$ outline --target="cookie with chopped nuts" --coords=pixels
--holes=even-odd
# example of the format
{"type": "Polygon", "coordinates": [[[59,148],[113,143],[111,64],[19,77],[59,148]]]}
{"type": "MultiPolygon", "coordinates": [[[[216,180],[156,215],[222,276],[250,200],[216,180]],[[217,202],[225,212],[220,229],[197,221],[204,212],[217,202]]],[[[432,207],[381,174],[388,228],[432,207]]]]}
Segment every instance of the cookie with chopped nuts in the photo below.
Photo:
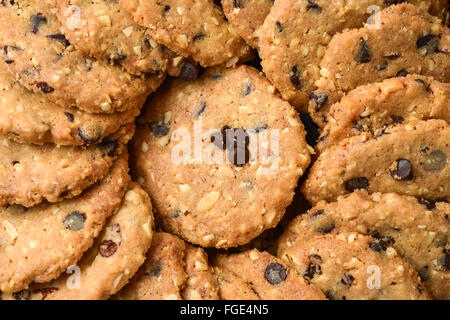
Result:
{"type": "Polygon", "coordinates": [[[31,0],[4,1],[0,6],[0,25],[4,31],[0,34],[1,62],[27,89],[37,92],[44,93],[49,100],[63,106],[76,106],[82,110],[93,113],[114,113],[139,108],[143,105],[148,94],[159,86],[164,78],[157,76],[150,76],[146,79],[136,77],[124,71],[120,67],[110,65],[107,61],[94,59],[75,49],[62,32],[62,27],[53,13],[49,4],[43,1],[31,0]]]}
{"type": "Polygon", "coordinates": [[[94,239],[102,229],[107,218],[112,215],[120,205],[129,181],[128,170],[128,158],[125,152],[116,161],[110,172],[105,178],[78,197],[70,200],[64,200],[56,204],[44,203],[28,209],[17,205],[0,207],[0,291],[8,293],[15,292],[26,289],[31,282],[42,283],[50,281],[56,278],[69,267],[75,264],[89,248],[93,245],[94,239]]]}
{"type": "Polygon", "coordinates": [[[231,69],[218,68],[206,70],[199,79],[193,82],[171,80],[153,97],[138,121],[139,125],[131,146],[135,177],[152,198],[159,220],[166,231],[176,234],[187,241],[205,247],[227,248],[245,244],[255,238],[265,230],[276,226],[284,214],[286,207],[291,203],[298,180],[309,164],[311,148],[306,144],[304,127],[294,109],[274,93],[274,87],[252,67],[242,66],[231,69]]]}
{"type": "Polygon", "coordinates": [[[434,77],[438,81],[450,83],[450,32],[449,28],[441,24],[441,20],[410,4],[401,4],[399,5],[391,6],[377,14],[371,23],[362,28],[346,31],[334,37],[325,53],[321,63],[321,78],[315,83],[318,88],[311,96],[309,104],[309,112],[316,123],[323,128],[327,122],[327,116],[331,105],[339,101],[345,94],[359,86],[380,81],[397,76],[404,76],[410,73],[434,77]]]}
{"type": "Polygon", "coordinates": [[[108,219],[101,233],[95,241],[94,246],[87,251],[79,262],[55,280],[44,284],[31,284],[29,289],[2,296],[3,299],[49,300],[97,300],[106,299],[120,290],[137,271],[144,262],[146,253],[151,244],[153,233],[152,227],[154,223],[150,200],[147,194],[136,184],[130,184],[118,212],[108,219]]]}
{"type": "Polygon", "coordinates": [[[60,147],[52,144],[39,145],[25,144],[18,143],[4,138],[0,138],[0,198],[0,206],[8,204],[16,204],[28,207],[33,206],[43,201],[56,202],[79,195],[81,192],[107,175],[116,158],[126,149],[126,145],[133,135],[135,125],[131,124],[124,127],[117,133],[101,143],[89,146],[64,146],[60,147]]]}
{"type": "Polygon", "coordinates": [[[313,205],[322,200],[335,201],[339,196],[348,194],[358,189],[364,189],[370,193],[379,192],[386,193],[391,192],[433,200],[440,199],[450,200],[450,167],[449,163],[450,155],[450,125],[442,120],[428,120],[409,124],[401,125],[386,129],[383,135],[376,137],[366,134],[346,139],[324,151],[313,165],[307,179],[302,187],[303,194],[313,205]]]}
{"type": "Polygon", "coordinates": [[[330,300],[431,300],[432,297],[421,281],[417,273],[411,266],[398,256],[392,254],[388,251],[383,251],[378,242],[370,236],[364,236],[357,233],[342,233],[334,235],[330,234],[316,236],[305,242],[300,241],[287,248],[280,258],[293,269],[309,283],[318,287],[330,300]]]}
{"type": "Polygon", "coordinates": [[[236,64],[239,60],[251,57],[251,49],[226,20],[221,8],[212,1],[208,0],[187,1],[183,0],[166,0],[162,1],[150,0],[120,0],[121,5],[133,15],[136,22],[147,29],[150,34],[155,40],[181,55],[185,57],[191,57],[205,67],[223,64],[230,66],[236,64]]]}
{"type": "Polygon", "coordinates": [[[408,262],[418,273],[425,286],[436,299],[450,299],[450,267],[449,260],[450,244],[447,239],[450,232],[449,212],[450,207],[448,203],[399,195],[394,193],[369,195],[360,191],[356,191],[349,196],[332,203],[320,202],[306,213],[294,219],[279,240],[278,251],[281,254],[297,242],[304,243],[318,235],[330,233],[335,234],[342,232],[356,232],[366,235],[371,235],[385,252],[389,246],[389,251],[393,256],[397,254],[408,262]]]}
{"type": "Polygon", "coordinates": [[[230,23],[244,40],[252,47],[257,48],[260,34],[260,29],[264,23],[265,19],[269,13],[274,3],[274,0],[222,0],[221,2],[224,13],[230,23]]]}
{"type": "MultiPolygon", "coordinates": [[[[321,291],[314,286],[309,284],[292,269],[283,262],[266,252],[262,252],[254,249],[243,253],[228,255],[220,255],[215,258],[214,265],[230,273],[235,277],[239,278],[243,282],[250,288],[256,296],[263,300],[324,300],[325,298],[321,291]]],[[[236,296],[230,296],[231,292],[227,291],[228,293],[227,297],[234,299],[239,299],[240,291],[236,292],[236,296]]],[[[250,294],[249,298],[253,299],[254,295],[250,294]]]]}
{"type": "Polygon", "coordinates": [[[383,134],[386,128],[400,124],[408,124],[419,120],[440,119],[450,122],[450,84],[436,81],[432,78],[415,75],[388,79],[382,82],[361,86],[351,91],[339,102],[331,106],[328,116],[328,122],[322,133],[317,146],[318,151],[322,151],[344,139],[364,133],[368,133],[374,136],[379,136],[383,134]]]}
{"type": "Polygon", "coordinates": [[[134,122],[135,118],[139,113],[139,109],[137,108],[121,113],[105,114],[87,113],[76,108],[59,106],[49,101],[44,94],[30,92],[18,83],[10,73],[5,72],[4,67],[0,65],[0,135],[17,142],[38,144],[53,143],[57,145],[81,145],[101,143],[104,139],[118,131],[123,126],[134,122]]]}
{"type": "Polygon", "coordinates": [[[56,1],[57,9],[57,16],[62,25],[62,29],[66,37],[77,49],[84,53],[100,59],[109,60],[111,63],[121,65],[129,72],[136,75],[154,74],[163,73],[167,69],[169,61],[166,48],[159,44],[149,35],[147,30],[136,23],[130,13],[120,6],[119,1],[98,0],[94,1],[82,0],[67,0],[63,1],[56,1]]]}
{"type": "Polygon", "coordinates": [[[175,236],[167,233],[160,232],[156,232],[154,238],[152,245],[147,255],[147,259],[142,268],[124,289],[117,294],[113,299],[128,300],[218,300],[218,288],[214,277],[208,263],[208,258],[203,249],[191,246],[175,236]]]}
{"type": "MultiPolygon", "coordinates": [[[[386,7],[400,1],[372,0],[348,1],[340,0],[336,1],[322,0],[290,0],[276,2],[266,19],[260,31],[260,55],[262,59],[262,65],[265,73],[286,100],[290,102],[300,110],[304,111],[308,110],[308,102],[311,94],[316,88],[315,83],[320,77],[320,63],[330,41],[333,36],[345,29],[362,27],[374,13],[386,7]]],[[[447,0],[434,1],[436,0],[413,0],[408,2],[421,5],[424,10],[432,10],[432,5],[442,9],[447,0]]],[[[320,101],[324,98],[320,96],[315,99],[320,101]]]]}

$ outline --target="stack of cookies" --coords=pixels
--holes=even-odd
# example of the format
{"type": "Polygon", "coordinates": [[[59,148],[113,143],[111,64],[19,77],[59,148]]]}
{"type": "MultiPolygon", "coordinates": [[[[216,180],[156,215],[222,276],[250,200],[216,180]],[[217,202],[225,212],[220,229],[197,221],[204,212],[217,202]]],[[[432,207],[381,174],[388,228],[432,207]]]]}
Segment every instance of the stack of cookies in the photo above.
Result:
{"type": "Polygon", "coordinates": [[[107,0],[17,0],[0,2],[0,148],[0,299],[118,299],[249,300],[400,299],[450,299],[450,70],[449,2],[445,0],[396,1],[254,0],[191,1],[107,0]]]}

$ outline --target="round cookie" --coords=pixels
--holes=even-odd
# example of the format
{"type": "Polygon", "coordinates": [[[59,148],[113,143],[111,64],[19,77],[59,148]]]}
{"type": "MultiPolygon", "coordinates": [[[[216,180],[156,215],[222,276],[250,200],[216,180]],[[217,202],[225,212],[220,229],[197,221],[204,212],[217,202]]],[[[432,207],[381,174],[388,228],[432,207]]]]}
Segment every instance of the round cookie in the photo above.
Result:
{"type": "Polygon", "coordinates": [[[98,184],[93,186],[80,196],[70,200],[64,200],[56,204],[44,203],[29,209],[18,206],[0,207],[0,291],[8,293],[26,289],[31,282],[43,283],[55,279],[70,266],[79,261],[85,251],[93,245],[94,239],[100,232],[106,220],[119,207],[129,181],[128,172],[128,158],[125,152],[116,161],[109,174],[98,184]]]}
{"type": "Polygon", "coordinates": [[[406,262],[394,254],[378,250],[378,245],[374,243],[373,238],[355,233],[341,233],[337,235],[323,235],[317,236],[306,242],[297,242],[283,253],[282,259],[300,274],[306,280],[319,288],[330,300],[432,300],[431,296],[424,287],[417,274],[406,262]]]}
{"type": "Polygon", "coordinates": [[[366,189],[369,193],[380,192],[384,193],[393,192],[432,200],[443,199],[450,200],[450,167],[449,163],[450,155],[450,125],[442,120],[428,120],[404,125],[400,125],[387,129],[383,135],[375,137],[365,134],[344,140],[323,152],[311,168],[308,178],[302,187],[302,191],[306,198],[313,204],[321,200],[335,201],[339,196],[350,193],[358,189],[366,189]]]}
{"type": "Polygon", "coordinates": [[[187,244],[177,237],[167,233],[156,232],[154,238],[152,245],[148,253],[146,262],[137,274],[124,289],[117,294],[113,299],[127,300],[218,300],[218,288],[208,263],[208,259],[206,253],[200,248],[196,248],[187,244]]]}
{"type": "MultiPolygon", "coordinates": [[[[329,1],[325,0],[289,0],[277,2],[268,16],[261,29],[260,54],[264,72],[281,93],[283,97],[303,112],[307,110],[309,97],[316,88],[315,83],[321,76],[320,63],[327,47],[332,37],[345,29],[361,27],[368,21],[372,14],[389,5],[401,2],[399,1],[371,0],[350,1],[338,0],[329,1]]],[[[413,0],[408,2],[419,5],[423,10],[437,11],[444,8],[447,4],[447,0],[413,0]]]]}
{"type": "Polygon", "coordinates": [[[213,267],[213,273],[216,279],[219,290],[219,294],[220,300],[260,300],[260,298],[251,286],[250,283],[240,278],[230,271],[217,267],[213,267]]]}
{"type": "Polygon", "coordinates": [[[274,88],[255,69],[246,66],[230,69],[209,69],[195,83],[176,80],[168,82],[150,101],[142,117],[131,146],[135,177],[150,195],[164,229],[181,237],[187,241],[206,247],[226,248],[246,244],[264,231],[277,225],[291,201],[299,178],[304,172],[310,161],[311,148],[306,144],[304,129],[295,110],[287,103],[274,94],[274,88]]]}
{"type": "Polygon", "coordinates": [[[450,30],[445,26],[441,25],[441,21],[416,7],[409,4],[400,4],[388,8],[382,11],[373,19],[372,23],[360,29],[346,31],[334,37],[324,55],[321,65],[321,78],[315,83],[318,88],[311,96],[309,111],[314,121],[322,128],[326,125],[328,113],[331,105],[340,100],[345,94],[359,86],[410,73],[432,76],[438,81],[445,82],[450,82],[450,30]]]}
{"type": "Polygon", "coordinates": [[[61,26],[50,9],[50,4],[35,0],[19,0],[14,2],[7,1],[0,5],[0,25],[4,31],[0,35],[0,42],[2,62],[21,84],[30,90],[44,93],[49,100],[63,106],[76,106],[84,111],[96,113],[108,113],[119,112],[139,108],[143,105],[148,94],[159,86],[163,79],[162,77],[152,76],[147,79],[137,78],[115,66],[111,66],[108,62],[89,57],[74,48],[61,32],[61,26]]]}
{"type": "Polygon", "coordinates": [[[73,107],[63,107],[48,101],[44,94],[30,92],[20,85],[9,73],[5,72],[4,67],[0,64],[0,135],[17,142],[38,144],[51,143],[59,145],[78,145],[100,143],[109,136],[120,130],[123,125],[133,123],[140,111],[136,108],[122,113],[104,114],[90,114],[73,107]]]}
{"type": "Polygon", "coordinates": [[[61,23],[63,32],[69,41],[78,49],[84,53],[100,59],[108,60],[112,63],[121,65],[129,72],[136,75],[159,73],[166,71],[169,62],[167,54],[167,49],[155,41],[144,28],[137,24],[130,13],[120,6],[119,1],[98,0],[94,1],[82,0],[56,1],[58,19],[61,23]]]}
{"type": "Polygon", "coordinates": [[[150,200],[147,194],[137,184],[131,184],[128,189],[121,205],[116,214],[108,219],[101,233],[95,241],[94,246],[86,252],[82,259],[76,265],[77,269],[73,266],[56,280],[43,284],[32,284],[29,289],[14,293],[7,296],[3,294],[2,299],[10,298],[33,300],[101,300],[106,299],[121,289],[137,271],[140,266],[144,263],[145,255],[151,244],[153,233],[153,217],[150,200]]]}
{"type": "Polygon", "coordinates": [[[146,28],[154,39],[172,50],[185,57],[191,57],[205,67],[213,66],[221,64],[233,65],[240,60],[250,56],[251,50],[233,28],[225,18],[221,8],[209,0],[166,0],[162,1],[150,0],[121,0],[120,2],[134,17],[135,21],[146,28]]]}
{"type": "Polygon", "coordinates": [[[7,204],[16,204],[28,207],[33,206],[43,201],[57,202],[65,198],[72,198],[78,195],[84,190],[107,175],[115,159],[126,149],[126,145],[133,135],[134,131],[134,123],[125,127],[109,140],[96,145],[87,146],[67,146],[61,147],[51,144],[46,144],[41,146],[14,142],[5,138],[0,139],[0,169],[0,206],[7,204]]]}
{"type": "Polygon", "coordinates": [[[387,79],[382,82],[361,86],[351,91],[337,103],[331,106],[328,116],[328,122],[323,131],[316,147],[320,152],[346,138],[359,135],[366,132],[376,137],[382,135],[386,128],[399,124],[408,124],[419,120],[440,119],[450,122],[450,114],[449,110],[450,100],[450,84],[436,81],[432,78],[414,75],[408,75],[407,77],[387,79]]]}
{"type": "Polygon", "coordinates": [[[450,245],[447,238],[450,233],[449,213],[450,205],[444,202],[436,202],[423,199],[418,200],[414,197],[402,196],[393,193],[368,195],[360,191],[356,191],[347,197],[332,203],[320,202],[306,213],[294,219],[279,240],[278,252],[281,254],[297,242],[304,243],[316,236],[327,233],[337,234],[341,232],[356,232],[373,237],[383,251],[390,247],[389,252],[393,249],[417,271],[425,286],[436,299],[450,299],[450,265],[448,265],[450,245]]]}
{"type": "Polygon", "coordinates": [[[222,0],[221,2],[225,16],[230,23],[243,39],[252,47],[257,48],[260,34],[260,29],[264,23],[265,19],[269,13],[274,3],[274,0],[222,0]]]}
{"type": "Polygon", "coordinates": [[[261,252],[255,249],[249,251],[237,254],[229,255],[220,255],[215,258],[214,263],[216,266],[233,274],[247,283],[260,299],[265,300],[324,300],[324,297],[320,290],[309,284],[292,269],[288,268],[283,262],[266,252],[261,252]]]}

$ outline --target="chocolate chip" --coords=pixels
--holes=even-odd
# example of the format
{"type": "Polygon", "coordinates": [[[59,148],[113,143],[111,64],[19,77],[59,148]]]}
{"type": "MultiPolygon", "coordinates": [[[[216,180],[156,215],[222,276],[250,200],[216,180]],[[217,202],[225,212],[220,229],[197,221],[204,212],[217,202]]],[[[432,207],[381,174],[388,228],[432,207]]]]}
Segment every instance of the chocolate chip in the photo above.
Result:
{"type": "Polygon", "coordinates": [[[30,296],[30,294],[29,290],[23,289],[25,290],[18,291],[13,293],[13,298],[16,300],[28,300],[30,296]]]}
{"type": "Polygon", "coordinates": [[[220,132],[213,133],[210,138],[211,142],[212,143],[219,148],[223,150],[227,149],[227,138],[226,140],[227,132],[232,129],[227,125],[226,125],[222,127],[220,132]]]}
{"type": "Polygon", "coordinates": [[[444,270],[446,271],[450,270],[450,250],[446,249],[443,249],[443,253],[441,257],[439,258],[438,263],[439,267],[444,270]]]}
{"type": "Polygon", "coordinates": [[[238,128],[236,129],[226,130],[226,148],[229,150],[228,155],[228,160],[236,166],[240,167],[248,163],[250,159],[250,154],[248,149],[250,141],[248,133],[244,129],[238,128]]]}
{"type": "Polygon", "coordinates": [[[111,59],[111,62],[116,65],[123,61],[123,60],[127,59],[127,55],[124,54],[120,54],[116,56],[111,59]]]}
{"type": "Polygon", "coordinates": [[[406,0],[386,0],[384,1],[386,5],[386,6],[390,6],[391,5],[403,3],[406,0]]]}
{"type": "Polygon", "coordinates": [[[445,153],[439,150],[434,150],[431,154],[427,155],[424,163],[423,164],[425,170],[428,171],[440,171],[444,169],[447,165],[447,157],[445,153]]]}
{"type": "Polygon", "coordinates": [[[231,163],[238,167],[241,167],[248,163],[250,159],[250,153],[248,148],[241,148],[235,147],[237,148],[234,148],[228,152],[228,158],[231,163]]]}
{"type": "Polygon", "coordinates": [[[328,94],[324,93],[313,93],[315,92],[311,93],[309,98],[314,101],[316,111],[319,111],[324,104],[328,101],[328,94]]]}
{"type": "Polygon", "coordinates": [[[321,264],[322,260],[320,256],[318,255],[310,255],[309,258],[310,262],[303,276],[308,282],[312,280],[316,274],[320,275],[322,274],[322,270],[319,264],[321,264]]]}
{"type": "Polygon", "coordinates": [[[147,275],[153,277],[157,277],[161,274],[162,266],[161,262],[159,261],[158,261],[154,263],[153,264],[150,269],[146,272],[147,275]]]}
{"type": "Polygon", "coordinates": [[[48,295],[58,290],[58,288],[54,287],[47,287],[45,288],[40,288],[32,290],[32,293],[35,294],[41,294],[42,296],[41,300],[45,300],[48,295]]]}
{"type": "Polygon", "coordinates": [[[395,180],[401,181],[402,180],[412,180],[413,178],[413,172],[411,162],[405,159],[399,159],[397,160],[396,160],[393,168],[389,170],[390,172],[391,177],[395,180]]]}
{"type": "Polygon", "coordinates": [[[335,222],[333,221],[328,221],[323,224],[322,224],[317,227],[316,226],[316,231],[320,233],[325,234],[331,232],[335,227],[335,222]]]}
{"type": "Polygon", "coordinates": [[[117,148],[118,150],[119,145],[117,141],[105,141],[101,143],[100,143],[97,145],[103,153],[109,157],[115,157],[116,153],[117,148]]]}
{"type": "Polygon", "coordinates": [[[207,103],[206,105],[206,101],[202,101],[200,108],[195,112],[194,117],[198,118],[199,116],[203,114],[206,109],[207,103]]]}
{"type": "Polygon", "coordinates": [[[283,28],[280,22],[278,21],[276,21],[276,26],[278,30],[279,33],[280,31],[280,34],[283,30],[283,28]]]}
{"type": "Polygon", "coordinates": [[[317,12],[321,12],[322,11],[322,7],[321,7],[316,3],[310,0],[308,0],[307,7],[308,12],[310,10],[317,12]]]}
{"type": "Polygon", "coordinates": [[[348,286],[351,286],[352,282],[353,284],[354,278],[352,275],[345,273],[342,279],[341,278],[341,283],[348,286]]]}
{"type": "Polygon", "coordinates": [[[93,137],[89,137],[80,127],[78,130],[78,134],[80,138],[81,138],[83,142],[89,145],[89,144],[93,144],[100,140],[101,136],[102,136],[101,132],[97,132],[93,137]]]}
{"type": "Polygon", "coordinates": [[[98,250],[101,256],[106,257],[110,257],[115,254],[119,246],[118,245],[118,244],[111,240],[105,240],[100,243],[99,248],[98,250]]]}
{"type": "Polygon", "coordinates": [[[297,89],[301,89],[302,87],[301,80],[301,76],[297,67],[298,66],[294,66],[289,73],[290,80],[291,82],[297,89]]]}
{"type": "Polygon", "coordinates": [[[425,81],[424,81],[421,79],[415,79],[416,82],[421,84],[425,86],[426,85],[425,81]]]}
{"type": "Polygon", "coordinates": [[[194,43],[196,41],[197,41],[201,40],[205,38],[205,35],[200,33],[201,34],[196,34],[193,38],[194,43]]]}
{"type": "Polygon", "coordinates": [[[355,177],[357,178],[353,178],[345,182],[345,188],[348,192],[352,192],[358,189],[367,189],[369,185],[369,182],[367,178],[363,177],[355,177]]]}
{"type": "Polygon", "coordinates": [[[170,11],[171,7],[169,5],[165,5],[163,9],[164,13],[165,14],[166,14],[170,11]]]}
{"type": "Polygon", "coordinates": [[[39,82],[35,85],[43,92],[46,93],[50,93],[54,91],[54,89],[45,82],[39,82]]]}
{"type": "Polygon", "coordinates": [[[396,75],[396,77],[406,77],[409,73],[409,72],[403,69],[404,70],[400,70],[396,75]]]}
{"type": "Polygon", "coordinates": [[[394,123],[402,123],[404,122],[404,118],[400,116],[392,115],[390,116],[394,123]]]}
{"type": "Polygon", "coordinates": [[[423,205],[429,210],[431,210],[435,208],[436,206],[436,202],[432,200],[429,200],[421,198],[421,199],[418,200],[419,203],[423,205]]]}
{"type": "Polygon", "coordinates": [[[243,93],[243,97],[247,96],[251,93],[252,89],[252,84],[250,81],[245,88],[243,93]]]}
{"type": "Polygon", "coordinates": [[[31,21],[30,21],[33,27],[33,31],[31,31],[35,34],[37,34],[41,25],[47,23],[47,18],[41,15],[41,14],[31,15],[31,21]]]}
{"type": "Polygon", "coordinates": [[[187,62],[182,65],[181,70],[180,76],[183,80],[188,81],[193,81],[197,79],[198,75],[198,69],[192,64],[187,62]]]}
{"type": "Polygon", "coordinates": [[[46,36],[48,39],[55,40],[63,44],[63,45],[67,47],[71,45],[70,43],[67,39],[64,34],[51,34],[46,36]]]}
{"type": "Polygon", "coordinates": [[[218,80],[222,79],[223,75],[221,74],[213,74],[215,75],[211,75],[210,78],[210,79],[214,80],[218,80]]]}
{"type": "Polygon", "coordinates": [[[241,1],[239,0],[233,0],[233,6],[236,8],[242,8],[244,7],[241,1]]]}
{"type": "Polygon", "coordinates": [[[255,133],[260,133],[268,129],[268,125],[267,124],[263,124],[261,125],[260,125],[252,129],[249,130],[252,131],[255,133]]]}
{"type": "Polygon", "coordinates": [[[381,240],[382,241],[374,241],[370,242],[369,247],[373,250],[377,252],[381,252],[386,250],[386,244],[385,242],[381,240]]]}
{"type": "Polygon", "coordinates": [[[424,266],[423,268],[418,271],[418,274],[421,280],[421,281],[425,282],[425,281],[429,280],[429,276],[428,271],[429,273],[429,268],[428,266],[424,266]]]}
{"type": "Polygon", "coordinates": [[[418,49],[425,48],[425,55],[431,54],[439,51],[440,37],[435,35],[429,34],[418,39],[416,44],[418,49]]]}
{"type": "Polygon", "coordinates": [[[177,211],[173,211],[170,215],[172,219],[173,218],[175,219],[179,217],[181,213],[181,211],[179,210],[175,210],[177,211]]]}
{"type": "Polygon", "coordinates": [[[67,118],[69,122],[73,122],[74,120],[74,115],[68,112],[66,112],[64,113],[67,118]]]}
{"type": "Polygon", "coordinates": [[[322,215],[324,214],[324,210],[319,210],[315,212],[311,215],[311,219],[313,219],[317,218],[317,217],[322,215]]]}
{"type": "Polygon", "coordinates": [[[65,217],[64,221],[64,225],[66,229],[74,231],[78,231],[82,229],[83,229],[86,218],[85,218],[84,214],[81,213],[77,211],[74,211],[65,217]]]}
{"type": "Polygon", "coordinates": [[[10,64],[14,63],[14,60],[12,60],[8,59],[4,61],[6,64],[10,64]]]}
{"type": "Polygon", "coordinates": [[[151,131],[154,136],[159,137],[166,136],[170,131],[170,124],[168,123],[163,123],[159,122],[157,123],[151,123],[150,126],[151,131]]]}
{"type": "Polygon", "coordinates": [[[278,285],[279,284],[285,280],[287,276],[287,272],[285,268],[281,265],[277,263],[273,263],[269,264],[265,271],[265,277],[268,282],[274,285],[278,285]]]}
{"type": "Polygon", "coordinates": [[[369,46],[366,41],[362,40],[360,40],[359,45],[355,58],[356,61],[360,63],[367,63],[371,61],[372,57],[371,51],[369,46]]]}

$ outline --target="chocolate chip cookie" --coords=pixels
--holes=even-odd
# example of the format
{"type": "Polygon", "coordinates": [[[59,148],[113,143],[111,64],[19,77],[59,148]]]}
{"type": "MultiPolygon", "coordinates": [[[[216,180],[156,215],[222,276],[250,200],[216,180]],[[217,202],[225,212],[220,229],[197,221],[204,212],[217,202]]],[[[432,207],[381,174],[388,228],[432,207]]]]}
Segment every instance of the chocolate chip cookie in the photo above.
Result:
{"type": "Polygon", "coordinates": [[[3,65],[0,65],[0,135],[16,142],[38,144],[53,143],[59,145],[80,145],[100,143],[109,136],[120,130],[121,127],[134,122],[135,118],[139,113],[139,109],[137,108],[121,113],[105,114],[87,113],[76,108],[59,106],[49,101],[43,93],[34,93],[26,89],[17,82],[14,77],[5,71],[3,65]]]}
{"type": "Polygon", "coordinates": [[[0,34],[1,61],[22,85],[33,91],[44,93],[49,100],[63,106],[75,106],[87,112],[104,113],[120,112],[141,107],[149,93],[158,87],[162,81],[161,77],[151,76],[147,79],[137,78],[115,66],[111,66],[107,61],[99,60],[85,55],[74,48],[62,32],[60,24],[53,13],[49,4],[35,0],[19,0],[17,1],[4,1],[0,6],[0,26],[5,31],[0,34]]]}
{"type": "Polygon", "coordinates": [[[218,288],[208,263],[208,258],[202,248],[196,248],[187,244],[177,237],[167,233],[156,232],[154,238],[152,245],[147,255],[147,260],[141,269],[125,288],[113,298],[123,300],[218,300],[218,288]]]}
{"type": "Polygon", "coordinates": [[[393,254],[397,254],[408,262],[418,273],[425,286],[436,299],[450,299],[449,248],[448,236],[450,232],[450,226],[449,213],[450,207],[448,203],[398,195],[393,193],[368,195],[360,191],[356,191],[349,196],[332,203],[320,202],[306,213],[294,219],[279,240],[278,252],[281,254],[297,242],[304,243],[317,235],[330,233],[335,234],[342,232],[356,232],[366,235],[371,235],[374,239],[374,247],[378,245],[382,250],[393,254]]]}
{"type": "Polygon", "coordinates": [[[16,205],[0,207],[0,290],[7,293],[16,292],[27,288],[31,282],[44,283],[56,278],[69,267],[75,264],[93,244],[95,238],[101,230],[106,220],[119,207],[129,181],[128,172],[128,157],[124,152],[115,163],[110,172],[99,184],[93,186],[80,196],[70,200],[65,200],[56,204],[44,203],[29,209],[16,205]]]}
{"type": "Polygon", "coordinates": [[[261,252],[255,249],[249,251],[237,254],[229,255],[220,255],[215,258],[214,263],[216,266],[229,272],[241,279],[249,285],[252,291],[262,300],[323,300],[324,296],[315,286],[307,284],[305,280],[297,274],[294,270],[287,267],[286,264],[266,252],[261,252]]]}
{"type": "Polygon", "coordinates": [[[276,95],[271,84],[253,68],[243,66],[233,69],[208,69],[196,82],[187,82],[180,80],[169,81],[151,100],[139,121],[139,127],[131,146],[135,177],[150,195],[164,229],[177,235],[192,243],[207,247],[227,248],[248,243],[264,231],[277,225],[291,201],[297,181],[309,164],[311,148],[306,144],[304,128],[295,110],[276,95]]]}
{"type": "Polygon", "coordinates": [[[95,300],[106,299],[121,289],[135,273],[144,262],[146,253],[150,246],[153,234],[153,216],[151,210],[151,203],[147,194],[137,184],[131,184],[126,193],[118,212],[108,220],[92,248],[88,250],[80,261],[63,274],[56,280],[43,284],[32,284],[29,289],[11,294],[7,297],[3,294],[2,299],[11,298],[33,300],[95,300]]]}
{"type": "Polygon", "coordinates": [[[223,0],[221,1],[224,13],[230,23],[244,40],[252,47],[257,48],[260,34],[260,30],[275,1],[273,0],[223,0]]]}
{"type": "Polygon", "coordinates": [[[361,85],[381,81],[385,79],[397,76],[404,76],[409,73],[419,74],[434,77],[437,81],[450,82],[450,31],[448,27],[442,25],[440,20],[432,16],[415,6],[408,4],[402,4],[389,7],[378,14],[371,23],[360,29],[350,30],[338,35],[333,38],[324,54],[320,70],[321,78],[315,82],[318,88],[311,96],[309,111],[315,122],[322,128],[326,125],[328,113],[331,105],[340,100],[345,94],[361,85]]]}
{"type": "Polygon", "coordinates": [[[183,0],[166,0],[162,1],[150,0],[121,0],[120,2],[134,17],[135,21],[148,29],[149,34],[157,41],[185,57],[191,57],[205,67],[222,64],[233,65],[241,59],[250,56],[251,51],[244,41],[226,20],[221,8],[212,1],[206,0],[189,1],[183,0]]]}
{"type": "Polygon", "coordinates": [[[414,269],[403,260],[390,251],[386,252],[380,249],[378,243],[371,237],[353,233],[341,233],[336,235],[319,235],[305,242],[297,242],[286,250],[282,256],[282,260],[295,270],[308,282],[318,287],[329,299],[338,300],[431,300],[431,296],[420,280],[414,269]]]}
{"type": "Polygon", "coordinates": [[[69,41],[82,52],[99,59],[109,60],[111,63],[121,65],[129,72],[136,75],[162,73],[167,69],[169,62],[166,48],[159,44],[149,35],[147,30],[136,23],[130,13],[120,6],[119,1],[98,0],[94,1],[82,0],[67,0],[63,1],[56,1],[57,9],[57,16],[62,25],[62,30],[69,41]]]}
{"type": "Polygon", "coordinates": [[[230,271],[219,267],[213,267],[213,273],[216,278],[217,283],[219,288],[219,296],[221,300],[260,300],[260,298],[251,286],[250,283],[245,280],[240,278],[230,271]]]}
{"type": "Polygon", "coordinates": [[[436,81],[432,78],[415,75],[388,79],[382,82],[361,86],[351,91],[338,103],[331,106],[328,116],[328,122],[322,133],[317,146],[318,151],[322,151],[344,139],[364,133],[368,133],[374,136],[379,136],[383,134],[387,127],[414,122],[419,120],[440,119],[450,122],[450,84],[436,81]]]}
{"type": "Polygon", "coordinates": [[[126,149],[126,145],[133,135],[134,131],[134,123],[125,127],[107,141],[92,146],[67,146],[61,147],[51,144],[46,144],[41,146],[29,144],[22,144],[4,138],[0,139],[0,198],[0,205],[15,204],[31,207],[43,201],[56,202],[66,198],[72,198],[78,195],[85,189],[101,179],[108,173],[116,158],[126,149]]]}
{"type": "Polygon", "coordinates": [[[450,167],[449,163],[450,153],[450,125],[444,120],[428,120],[409,124],[401,125],[386,129],[383,135],[376,137],[366,134],[344,140],[322,153],[312,167],[309,176],[302,188],[304,195],[314,204],[321,200],[335,201],[339,196],[350,193],[358,189],[366,189],[369,193],[380,192],[384,193],[391,192],[433,200],[442,199],[450,200],[450,167]]]}

